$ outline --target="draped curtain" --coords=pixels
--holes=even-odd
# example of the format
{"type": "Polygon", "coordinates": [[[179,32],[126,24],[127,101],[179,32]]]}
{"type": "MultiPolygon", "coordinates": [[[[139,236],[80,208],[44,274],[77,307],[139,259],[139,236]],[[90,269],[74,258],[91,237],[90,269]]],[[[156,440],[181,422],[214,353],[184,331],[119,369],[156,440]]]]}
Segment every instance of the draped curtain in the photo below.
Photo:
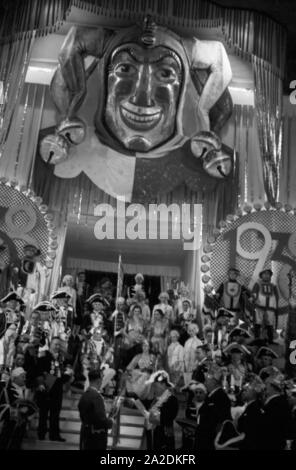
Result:
{"type": "Polygon", "coordinates": [[[281,172],[280,187],[279,194],[280,192],[279,200],[285,204],[289,204],[292,208],[296,207],[296,161],[295,157],[296,151],[296,109],[295,105],[290,103],[288,97],[285,97],[283,105],[284,109],[283,130],[283,153],[281,163],[281,172]]]}
{"type": "Polygon", "coordinates": [[[67,231],[67,225],[66,221],[62,221],[64,222],[60,222],[57,231],[57,237],[58,247],[56,251],[56,256],[53,268],[51,271],[47,281],[46,290],[46,295],[50,294],[56,290],[60,284],[61,278],[61,269],[64,253],[65,244],[67,231]]]}
{"type": "Polygon", "coordinates": [[[31,84],[25,84],[23,87],[23,93],[13,111],[11,119],[11,124],[5,137],[3,135],[3,141],[0,167],[1,175],[10,180],[17,180],[21,186],[31,186],[32,177],[37,146],[40,124],[43,110],[45,87],[41,85],[31,84]]]}
{"type": "Polygon", "coordinates": [[[37,35],[43,35],[55,31],[55,28],[61,25],[62,21],[66,18],[70,5],[70,0],[15,0],[13,1],[3,1],[0,5],[0,16],[1,20],[0,25],[0,38],[1,42],[5,42],[11,40],[11,38],[17,36],[21,37],[24,32],[28,38],[33,31],[36,31],[37,35]]]}
{"type": "Polygon", "coordinates": [[[268,201],[273,205],[278,201],[279,191],[280,168],[282,152],[282,107],[283,87],[281,77],[274,72],[269,64],[253,55],[253,64],[255,88],[255,110],[256,110],[263,170],[264,186],[268,201]]]}

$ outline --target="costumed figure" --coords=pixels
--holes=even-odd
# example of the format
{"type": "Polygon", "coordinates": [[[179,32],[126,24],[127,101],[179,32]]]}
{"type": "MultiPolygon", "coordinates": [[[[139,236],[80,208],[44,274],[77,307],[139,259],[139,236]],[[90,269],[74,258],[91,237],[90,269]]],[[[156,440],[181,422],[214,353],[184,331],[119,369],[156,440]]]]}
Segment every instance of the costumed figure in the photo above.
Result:
{"type": "Polygon", "coordinates": [[[101,295],[102,294],[98,294],[94,294],[87,299],[87,303],[91,306],[91,312],[85,315],[82,322],[82,330],[86,333],[92,334],[95,328],[103,328],[106,326],[106,322],[105,309],[107,305],[106,301],[101,295]]]}
{"type": "Polygon", "coordinates": [[[63,290],[54,293],[51,298],[58,312],[55,314],[55,318],[52,322],[52,337],[58,337],[65,342],[65,346],[67,349],[67,344],[69,337],[71,333],[71,329],[73,324],[73,308],[69,304],[71,297],[69,293],[63,290]]]}
{"type": "Polygon", "coordinates": [[[151,394],[151,386],[149,383],[147,386],[147,382],[155,368],[155,356],[150,352],[149,341],[144,340],[142,344],[142,353],[135,356],[127,367],[127,371],[125,384],[126,390],[128,396],[135,396],[141,400],[146,400],[150,398],[151,394]]]}
{"type": "Polygon", "coordinates": [[[175,449],[174,422],[178,413],[179,406],[178,401],[174,393],[173,385],[169,380],[167,372],[160,370],[151,375],[146,385],[152,385],[152,390],[155,398],[149,410],[145,412],[146,422],[147,450],[150,450],[162,452],[168,452],[175,449]]]}
{"type": "Polygon", "coordinates": [[[163,361],[167,346],[168,331],[169,331],[168,321],[165,317],[164,312],[160,309],[156,309],[154,312],[154,318],[151,324],[149,335],[150,340],[152,347],[154,353],[159,356],[159,361],[163,361]]]}
{"type": "Polygon", "coordinates": [[[278,307],[279,295],[277,286],[271,282],[271,280],[273,273],[270,269],[262,270],[259,275],[260,279],[254,286],[252,292],[255,304],[255,337],[258,338],[262,335],[262,328],[266,328],[267,336],[269,343],[272,344],[273,340],[274,329],[276,325],[276,319],[278,307]]]}
{"type": "Polygon", "coordinates": [[[231,395],[238,396],[241,391],[243,382],[248,371],[245,361],[243,360],[244,356],[251,354],[246,347],[240,344],[236,343],[230,343],[223,351],[224,355],[230,356],[230,362],[228,366],[229,388],[228,388],[231,395]]]}
{"type": "Polygon", "coordinates": [[[169,295],[165,292],[161,292],[159,296],[160,303],[154,306],[152,316],[152,322],[154,319],[154,315],[155,311],[160,309],[164,314],[170,328],[175,322],[175,316],[173,308],[169,303],[169,295]]]}
{"type": "Polygon", "coordinates": [[[230,328],[230,321],[234,318],[234,314],[231,312],[221,307],[218,311],[216,321],[214,332],[214,345],[220,350],[223,344],[227,345],[230,328]]]}
{"type": "Polygon", "coordinates": [[[129,364],[133,357],[141,351],[141,345],[144,338],[144,321],[142,315],[141,307],[137,305],[134,305],[129,312],[125,327],[123,331],[124,337],[123,343],[124,353],[124,362],[123,366],[125,367],[129,364]]]}
{"type": "MultiPolygon", "coordinates": [[[[150,328],[149,327],[151,322],[151,313],[149,305],[146,302],[146,297],[145,292],[141,290],[137,290],[133,298],[135,302],[134,306],[135,305],[139,305],[141,307],[143,322],[144,320],[144,327],[145,331],[150,328]]],[[[133,306],[129,307],[133,309],[133,306]]]]}
{"type": "Polygon", "coordinates": [[[219,287],[216,292],[216,297],[220,304],[220,306],[235,314],[233,320],[237,325],[240,319],[242,321],[242,312],[244,312],[244,302],[245,296],[248,296],[248,291],[238,280],[240,272],[237,268],[231,267],[228,271],[228,278],[226,282],[222,283],[219,287]]]}
{"type": "Polygon", "coordinates": [[[143,282],[144,284],[144,277],[141,273],[137,273],[135,276],[135,284],[132,286],[128,288],[127,294],[129,299],[133,299],[134,298],[136,293],[140,291],[145,293],[144,287],[143,282]]]}
{"type": "Polygon", "coordinates": [[[183,379],[184,367],[184,350],[183,346],[179,342],[179,338],[180,336],[178,330],[171,330],[170,334],[170,338],[171,342],[167,349],[167,357],[168,371],[170,376],[170,380],[174,383],[175,387],[179,387],[181,379],[183,379]]]}
{"type": "Polygon", "coordinates": [[[184,367],[185,365],[184,380],[186,386],[192,378],[192,374],[196,366],[196,348],[202,345],[201,340],[197,337],[198,331],[198,326],[192,322],[188,327],[189,339],[185,342],[184,349],[184,367]]]}
{"type": "Polygon", "coordinates": [[[119,297],[116,302],[116,310],[112,313],[111,319],[113,322],[113,330],[114,334],[113,338],[114,342],[114,366],[117,371],[120,369],[122,370],[122,358],[121,353],[123,348],[124,334],[124,330],[127,319],[127,313],[126,315],[127,306],[123,297],[119,297]]]}

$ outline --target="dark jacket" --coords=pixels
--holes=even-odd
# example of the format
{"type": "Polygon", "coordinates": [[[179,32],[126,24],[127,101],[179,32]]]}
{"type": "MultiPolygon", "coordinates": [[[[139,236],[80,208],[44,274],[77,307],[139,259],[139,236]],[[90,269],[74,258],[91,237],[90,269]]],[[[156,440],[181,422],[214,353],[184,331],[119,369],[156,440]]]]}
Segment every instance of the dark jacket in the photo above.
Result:
{"type": "Polygon", "coordinates": [[[243,450],[260,450],[262,445],[263,419],[264,413],[261,406],[260,402],[256,400],[247,405],[245,410],[238,420],[238,424],[237,428],[240,433],[245,433],[246,436],[242,442],[240,449],[243,450]]]}
{"type": "Polygon", "coordinates": [[[197,450],[214,450],[214,440],[222,424],[226,420],[232,420],[231,415],[231,404],[229,398],[222,388],[218,388],[212,395],[208,395],[199,412],[199,423],[196,432],[196,439],[195,446],[197,450]]]}
{"type": "Polygon", "coordinates": [[[261,448],[264,450],[270,450],[275,451],[284,450],[286,446],[286,440],[291,438],[292,422],[292,413],[286,398],[282,395],[277,395],[265,404],[263,408],[264,412],[263,419],[262,442],[261,448]]]}
{"type": "Polygon", "coordinates": [[[104,402],[102,395],[97,391],[92,388],[88,388],[84,393],[81,398],[79,402],[78,407],[82,424],[92,426],[96,430],[108,429],[112,427],[112,420],[108,418],[107,419],[104,402]]]}

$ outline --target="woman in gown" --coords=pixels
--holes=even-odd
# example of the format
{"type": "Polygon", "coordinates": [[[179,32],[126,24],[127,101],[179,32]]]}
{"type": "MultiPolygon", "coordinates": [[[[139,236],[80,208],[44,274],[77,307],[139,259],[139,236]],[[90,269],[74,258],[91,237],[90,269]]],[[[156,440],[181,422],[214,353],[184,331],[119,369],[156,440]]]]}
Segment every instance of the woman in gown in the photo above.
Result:
{"type": "Polygon", "coordinates": [[[168,322],[165,317],[164,312],[160,309],[156,309],[154,312],[154,319],[153,319],[150,331],[150,340],[152,347],[153,352],[158,355],[161,361],[164,361],[165,354],[167,349],[168,327],[168,322]]]}
{"type": "Polygon", "coordinates": [[[126,390],[128,395],[136,395],[139,399],[144,400],[148,400],[151,394],[150,390],[151,386],[146,384],[150,376],[154,369],[155,365],[155,356],[150,353],[149,342],[145,340],[142,344],[142,353],[135,356],[130,363],[127,368],[126,377],[126,390]]]}
{"type": "Polygon", "coordinates": [[[198,327],[195,323],[189,323],[188,328],[189,339],[185,342],[184,349],[184,365],[185,369],[184,378],[185,385],[189,385],[188,384],[192,378],[192,373],[196,366],[197,359],[196,356],[196,351],[197,347],[202,345],[201,340],[197,336],[198,331],[198,327]]]}
{"type": "Polygon", "coordinates": [[[124,338],[123,343],[123,355],[125,356],[124,361],[123,367],[126,367],[131,361],[135,355],[141,352],[141,345],[143,341],[145,333],[145,328],[144,321],[142,317],[142,313],[140,305],[136,305],[131,307],[125,327],[123,331],[124,338]]]}
{"type": "Polygon", "coordinates": [[[179,342],[179,338],[180,336],[178,330],[172,330],[170,333],[170,337],[171,343],[167,350],[167,357],[168,369],[171,381],[177,387],[180,383],[181,378],[183,377],[184,369],[184,350],[183,346],[179,342]]]}

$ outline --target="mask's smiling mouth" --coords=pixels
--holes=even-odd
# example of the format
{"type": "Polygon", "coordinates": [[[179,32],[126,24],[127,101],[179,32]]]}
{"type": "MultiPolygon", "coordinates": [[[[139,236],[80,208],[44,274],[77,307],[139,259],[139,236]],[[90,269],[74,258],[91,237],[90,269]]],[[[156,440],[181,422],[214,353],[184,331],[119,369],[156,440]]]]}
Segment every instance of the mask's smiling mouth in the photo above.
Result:
{"type": "Polygon", "coordinates": [[[123,122],[129,127],[135,130],[139,130],[146,131],[153,129],[159,122],[162,116],[162,112],[160,108],[155,106],[148,107],[136,106],[129,102],[126,102],[120,106],[120,112],[123,122]]]}

